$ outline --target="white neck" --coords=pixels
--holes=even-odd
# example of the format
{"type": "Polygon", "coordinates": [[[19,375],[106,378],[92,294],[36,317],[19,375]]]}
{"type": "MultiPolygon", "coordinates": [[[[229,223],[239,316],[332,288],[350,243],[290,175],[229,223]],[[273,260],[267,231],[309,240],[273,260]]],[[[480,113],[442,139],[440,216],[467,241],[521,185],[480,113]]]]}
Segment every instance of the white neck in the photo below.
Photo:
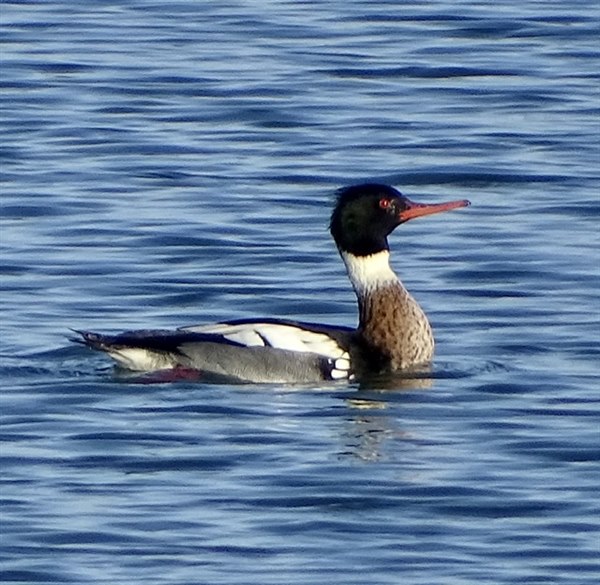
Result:
{"type": "Polygon", "coordinates": [[[396,285],[400,284],[399,279],[390,266],[389,261],[390,256],[389,251],[385,250],[368,256],[356,256],[350,253],[342,251],[340,253],[346,267],[349,278],[358,297],[362,298],[375,289],[392,285],[396,285]]]}

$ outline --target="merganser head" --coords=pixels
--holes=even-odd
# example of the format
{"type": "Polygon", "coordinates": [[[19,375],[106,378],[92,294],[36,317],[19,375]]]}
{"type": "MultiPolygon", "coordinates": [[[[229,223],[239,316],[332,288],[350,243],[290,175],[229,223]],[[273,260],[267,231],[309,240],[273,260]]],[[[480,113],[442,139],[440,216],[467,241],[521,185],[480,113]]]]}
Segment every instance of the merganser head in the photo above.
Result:
{"type": "Polygon", "coordinates": [[[330,230],[339,251],[357,256],[369,256],[389,249],[387,238],[396,227],[410,219],[471,205],[468,200],[460,200],[437,204],[423,204],[412,202],[393,187],[383,184],[369,183],[342,188],[338,193],[338,199],[331,217],[330,230]]]}

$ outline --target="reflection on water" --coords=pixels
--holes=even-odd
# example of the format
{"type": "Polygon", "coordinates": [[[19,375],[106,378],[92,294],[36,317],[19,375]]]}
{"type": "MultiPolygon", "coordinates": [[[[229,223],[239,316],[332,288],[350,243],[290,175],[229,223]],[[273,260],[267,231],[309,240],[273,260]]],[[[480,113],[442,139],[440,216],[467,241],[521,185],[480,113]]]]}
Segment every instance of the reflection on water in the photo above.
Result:
{"type": "MultiPolygon", "coordinates": [[[[389,397],[395,393],[419,392],[431,389],[435,381],[431,378],[431,366],[423,365],[408,372],[389,373],[370,377],[366,380],[361,380],[358,386],[356,395],[349,396],[345,399],[348,406],[347,424],[344,429],[342,439],[345,449],[340,455],[350,455],[365,461],[373,461],[378,460],[384,456],[386,439],[401,440],[410,437],[409,433],[398,429],[398,422],[394,415],[386,415],[386,410],[390,406],[389,397]]],[[[403,397],[394,395],[394,404],[403,397]]]]}
{"type": "Polygon", "coordinates": [[[383,450],[385,439],[402,437],[402,433],[394,430],[398,423],[393,417],[386,416],[383,412],[387,407],[386,402],[368,399],[348,398],[346,401],[349,407],[349,413],[340,438],[344,448],[340,453],[340,457],[351,456],[366,462],[380,460],[384,455],[383,450]],[[378,412],[370,416],[369,411],[378,412]]]}
{"type": "Polygon", "coordinates": [[[414,367],[409,370],[373,375],[360,380],[359,385],[359,389],[364,391],[369,390],[379,391],[388,390],[392,391],[413,390],[420,390],[432,388],[434,380],[432,373],[433,369],[431,364],[422,364],[422,365],[414,367]]]}

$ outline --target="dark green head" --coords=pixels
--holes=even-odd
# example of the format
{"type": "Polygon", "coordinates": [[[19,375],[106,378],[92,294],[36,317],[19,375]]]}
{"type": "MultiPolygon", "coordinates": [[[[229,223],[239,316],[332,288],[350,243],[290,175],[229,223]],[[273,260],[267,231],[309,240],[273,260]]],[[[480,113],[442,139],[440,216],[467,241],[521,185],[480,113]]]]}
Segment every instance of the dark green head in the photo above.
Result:
{"type": "Polygon", "coordinates": [[[440,204],[420,204],[411,201],[394,188],[385,184],[367,183],[344,188],[339,191],[336,205],[331,217],[330,230],[339,250],[358,256],[368,256],[384,250],[389,250],[387,237],[397,226],[413,218],[469,205],[469,201],[463,200],[440,204]]]}

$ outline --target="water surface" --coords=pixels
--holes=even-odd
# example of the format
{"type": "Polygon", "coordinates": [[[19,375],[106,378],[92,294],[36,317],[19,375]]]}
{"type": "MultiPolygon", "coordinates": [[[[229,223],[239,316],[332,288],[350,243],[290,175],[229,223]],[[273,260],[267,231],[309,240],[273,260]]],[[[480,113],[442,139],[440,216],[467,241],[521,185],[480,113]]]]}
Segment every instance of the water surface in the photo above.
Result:
{"type": "Polygon", "coordinates": [[[4,44],[1,57],[2,287],[1,502],[2,580],[21,583],[310,584],[593,584],[600,578],[598,509],[599,205],[598,9],[596,2],[417,2],[407,6],[380,1],[366,3],[140,2],[4,2],[0,12],[4,44]],[[417,381],[398,377],[364,383],[303,387],[191,383],[143,385],[116,375],[105,358],[67,342],[68,327],[107,330],[180,326],[227,318],[270,316],[351,325],[356,322],[355,301],[326,228],[334,189],[363,179],[386,181],[419,201],[469,198],[473,207],[402,226],[391,239],[394,267],[431,317],[439,347],[431,376],[417,381]]]}

